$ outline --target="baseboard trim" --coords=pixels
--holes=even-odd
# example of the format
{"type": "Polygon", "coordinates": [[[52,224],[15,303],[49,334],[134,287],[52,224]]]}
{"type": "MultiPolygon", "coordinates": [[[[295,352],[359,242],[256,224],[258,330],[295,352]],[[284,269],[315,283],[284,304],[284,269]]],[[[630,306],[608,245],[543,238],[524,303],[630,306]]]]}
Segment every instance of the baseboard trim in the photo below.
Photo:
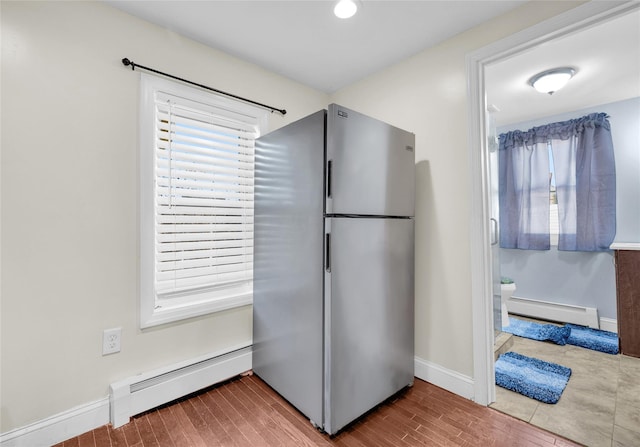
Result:
{"type": "Polygon", "coordinates": [[[467,399],[474,400],[474,381],[472,378],[455,371],[446,368],[442,366],[420,358],[416,356],[414,361],[415,371],[415,376],[430,383],[467,399]]]}
{"type": "Polygon", "coordinates": [[[96,401],[79,406],[20,428],[0,434],[0,446],[5,447],[18,447],[22,446],[39,447],[44,447],[53,445],[82,434],[109,423],[109,397],[107,396],[96,401]]]}
{"type": "Polygon", "coordinates": [[[600,329],[606,331],[617,333],[618,333],[618,329],[617,320],[603,317],[600,317],[600,329]]]}
{"type": "Polygon", "coordinates": [[[47,447],[77,436],[113,422],[112,418],[114,410],[119,410],[118,426],[129,421],[129,417],[139,413],[142,405],[143,409],[148,409],[206,387],[251,369],[251,349],[250,344],[245,343],[233,349],[234,353],[219,352],[191,360],[112,384],[112,393],[114,385],[127,385],[121,387],[123,396],[119,396],[118,408],[114,408],[112,395],[71,409],[25,426],[0,434],[0,447],[47,447]],[[133,398],[130,393],[131,387],[139,386],[143,381],[152,381],[161,375],[167,378],[156,383],[146,383],[146,388],[140,392],[142,398],[133,398]],[[218,357],[223,362],[207,364],[210,359],[218,357]],[[195,370],[189,368],[202,364],[203,368],[195,370]]]}

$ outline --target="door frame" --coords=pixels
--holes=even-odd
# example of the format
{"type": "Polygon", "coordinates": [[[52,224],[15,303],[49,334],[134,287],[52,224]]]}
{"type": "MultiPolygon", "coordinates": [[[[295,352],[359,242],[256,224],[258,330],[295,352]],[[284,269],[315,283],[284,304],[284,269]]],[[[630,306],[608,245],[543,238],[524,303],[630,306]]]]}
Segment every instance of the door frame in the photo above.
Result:
{"type": "Polygon", "coordinates": [[[485,67],[547,42],[569,35],[640,9],[640,1],[607,2],[591,1],[466,55],[468,116],[469,124],[468,147],[471,170],[471,226],[470,230],[471,254],[471,284],[474,384],[474,401],[482,405],[488,405],[495,401],[495,378],[493,344],[494,337],[493,324],[493,294],[490,237],[490,201],[489,155],[487,143],[486,114],[485,67]]]}

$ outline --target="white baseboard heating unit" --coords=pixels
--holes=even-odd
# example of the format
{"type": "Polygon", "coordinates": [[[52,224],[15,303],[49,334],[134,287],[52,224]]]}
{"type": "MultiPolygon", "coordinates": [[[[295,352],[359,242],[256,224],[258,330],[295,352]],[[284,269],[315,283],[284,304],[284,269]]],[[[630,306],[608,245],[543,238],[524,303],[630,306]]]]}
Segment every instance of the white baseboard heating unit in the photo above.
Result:
{"type": "Polygon", "coordinates": [[[249,344],[219,353],[215,353],[185,362],[119,381],[110,385],[110,418],[112,426],[116,428],[128,423],[131,417],[161,405],[241,374],[252,369],[252,349],[249,344]]]}
{"type": "Polygon", "coordinates": [[[507,308],[509,313],[547,320],[574,324],[599,329],[599,322],[597,308],[563,304],[512,296],[506,302],[507,308]]]}

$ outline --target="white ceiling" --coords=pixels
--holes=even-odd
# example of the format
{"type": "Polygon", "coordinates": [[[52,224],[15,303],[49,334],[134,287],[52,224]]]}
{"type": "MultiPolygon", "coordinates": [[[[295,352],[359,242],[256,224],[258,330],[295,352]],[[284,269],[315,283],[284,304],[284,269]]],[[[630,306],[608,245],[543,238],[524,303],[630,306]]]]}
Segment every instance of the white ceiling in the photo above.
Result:
{"type": "Polygon", "coordinates": [[[537,47],[487,68],[485,75],[488,104],[494,104],[500,111],[495,116],[497,126],[516,123],[640,96],[640,9],[632,13],[537,47]],[[563,66],[577,68],[577,73],[564,88],[551,95],[539,93],[526,83],[530,77],[542,71],[563,66]]]}
{"type": "MultiPolygon", "coordinates": [[[[262,0],[253,1],[167,0],[102,0],[114,7],[319,90],[331,93],[354,82],[523,4],[524,0],[508,1],[357,0],[360,9],[353,18],[344,20],[333,16],[334,0],[313,1],[297,0],[282,1],[262,0]]],[[[496,105],[501,111],[496,115],[497,125],[509,124],[640,96],[640,10],[632,14],[548,43],[488,67],[485,77],[488,103],[496,105]],[[527,80],[538,72],[560,66],[573,66],[579,71],[566,87],[551,96],[538,93],[527,84],[527,80]]]]}
{"type": "Polygon", "coordinates": [[[105,0],[108,4],[145,20],[170,29],[180,34],[258,65],[319,90],[330,93],[490,19],[521,5],[527,1],[487,1],[483,0],[461,1],[444,1],[358,0],[359,12],[351,19],[339,19],[333,15],[334,0],[314,1],[173,1],[105,0]]]}

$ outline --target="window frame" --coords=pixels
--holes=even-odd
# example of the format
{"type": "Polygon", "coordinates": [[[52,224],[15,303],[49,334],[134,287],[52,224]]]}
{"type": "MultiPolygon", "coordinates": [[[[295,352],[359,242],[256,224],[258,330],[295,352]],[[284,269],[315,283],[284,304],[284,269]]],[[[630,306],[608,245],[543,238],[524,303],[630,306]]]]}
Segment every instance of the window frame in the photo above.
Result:
{"type": "Polygon", "coordinates": [[[156,228],[155,190],[156,174],[155,158],[156,138],[156,112],[155,97],[159,93],[185,99],[188,101],[200,103],[207,107],[216,107],[247,115],[255,119],[256,139],[268,129],[268,111],[241,101],[226,97],[155,76],[140,73],[139,143],[138,153],[139,173],[139,324],[142,329],[248,305],[253,303],[252,281],[248,291],[225,292],[223,288],[216,291],[195,291],[172,294],[172,299],[160,298],[156,290],[155,264],[156,228]]]}

